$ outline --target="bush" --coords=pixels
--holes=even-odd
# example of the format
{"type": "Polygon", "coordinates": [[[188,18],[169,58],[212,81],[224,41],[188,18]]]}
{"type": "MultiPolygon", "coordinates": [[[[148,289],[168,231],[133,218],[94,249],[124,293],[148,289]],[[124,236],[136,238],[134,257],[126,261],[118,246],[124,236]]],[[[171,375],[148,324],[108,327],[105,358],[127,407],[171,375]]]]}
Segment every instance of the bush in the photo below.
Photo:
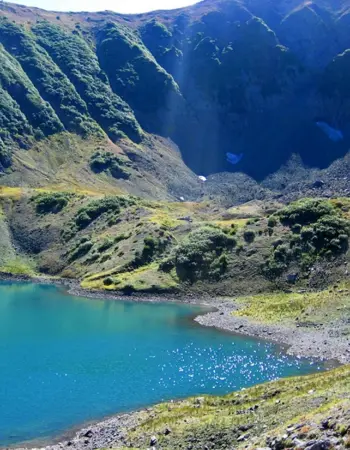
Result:
{"type": "Polygon", "coordinates": [[[232,237],[225,234],[221,229],[212,227],[202,227],[190,233],[186,239],[175,249],[172,259],[165,262],[160,266],[167,270],[175,267],[180,280],[193,282],[199,279],[208,279],[212,278],[217,279],[227,270],[228,262],[225,252],[233,248],[236,244],[236,240],[232,237]]]}
{"type": "Polygon", "coordinates": [[[140,142],[142,138],[142,132],[133,112],[125,101],[113,92],[105,74],[101,69],[98,58],[86,41],[78,33],[74,34],[62,28],[47,21],[38,21],[32,30],[40,46],[44,48],[62,71],[74,85],[77,92],[86,105],[89,114],[101,127],[112,140],[116,141],[122,137],[128,136],[133,141],[140,142]]]}
{"type": "Polygon", "coordinates": [[[91,241],[87,241],[87,242],[82,243],[75,248],[72,252],[69,258],[70,263],[71,262],[84,256],[90,251],[93,246],[93,244],[91,241]]]}
{"type": "Polygon", "coordinates": [[[92,170],[96,173],[107,172],[111,174],[114,178],[121,179],[128,179],[130,176],[129,172],[123,167],[125,163],[122,159],[110,152],[106,152],[96,151],[91,157],[90,162],[90,166],[92,170]]]}
{"type": "Polygon", "coordinates": [[[68,204],[70,199],[74,195],[67,193],[43,193],[45,194],[40,194],[34,198],[34,200],[37,214],[50,214],[48,213],[56,214],[62,210],[68,204]]]}
{"type": "Polygon", "coordinates": [[[315,222],[322,217],[328,215],[332,215],[336,213],[336,211],[332,204],[329,201],[320,199],[308,199],[304,200],[301,200],[294,202],[277,213],[278,217],[279,217],[282,224],[290,226],[297,224],[304,225],[308,225],[315,222]]]}
{"type": "Polygon", "coordinates": [[[277,220],[275,216],[270,216],[268,220],[268,227],[271,227],[272,228],[276,226],[277,224],[277,220]]]}
{"type": "Polygon", "coordinates": [[[246,230],[243,235],[244,239],[247,243],[250,243],[254,242],[255,238],[255,232],[252,230],[246,230]]]}
{"type": "Polygon", "coordinates": [[[103,280],[103,284],[106,286],[110,286],[113,285],[113,279],[110,277],[108,277],[103,280]]]}
{"type": "Polygon", "coordinates": [[[295,234],[300,234],[302,227],[301,225],[297,223],[297,224],[292,225],[291,227],[291,231],[295,234]]]}
{"type": "Polygon", "coordinates": [[[280,239],[271,245],[275,248],[264,269],[266,275],[270,277],[279,276],[286,269],[293,258],[298,261],[302,270],[308,270],[315,263],[317,259],[323,257],[329,259],[347,251],[349,244],[350,226],[349,221],[342,217],[339,209],[334,208],[330,202],[325,200],[304,200],[293,203],[278,213],[283,223],[289,225],[293,234],[290,239],[289,245],[290,249],[285,245],[281,245],[280,239]]]}
{"type": "Polygon", "coordinates": [[[113,246],[114,242],[115,241],[109,238],[107,238],[102,242],[103,243],[99,245],[98,250],[101,253],[107,250],[111,247],[113,246]]]}
{"type": "Polygon", "coordinates": [[[153,236],[149,236],[144,239],[144,246],[142,252],[135,255],[135,258],[133,264],[134,267],[138,267],[149,263],[157,256],[162,254],[164,252],[170,241],[167,239],[154,238],[153,236]]]}
{"type": "Polygon", "coordinates": [[[130,198],[114,196],[115,197],[107,197],[103,199],[93,201],[79,210],[75,218],[75,223],[78,229],[80,230],[85,228],[102,215],[108,212],[112,212],[118,214],[122,208],[135,204],[134,200],[130,198]]]}

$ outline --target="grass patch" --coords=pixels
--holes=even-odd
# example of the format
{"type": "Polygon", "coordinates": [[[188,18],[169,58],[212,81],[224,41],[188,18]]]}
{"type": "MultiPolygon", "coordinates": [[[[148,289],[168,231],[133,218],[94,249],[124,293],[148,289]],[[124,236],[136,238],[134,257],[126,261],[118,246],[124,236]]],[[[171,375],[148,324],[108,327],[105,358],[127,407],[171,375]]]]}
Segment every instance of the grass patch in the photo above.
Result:
{"type": "Polygon", "coordinates": [[[99,278],[93,277],[88,278],[81,283],[83,288],[103,290],[107,290],[124,291],[129,293],[134,292],[166,292],[177,288],[178,284],[176,280],[172,275],[158,271],[158,263],[153,263],[128,272],[117,273],[115,269],[109,272],[104,273],[102,278],[100,273],[99,278]]]}
{"type": "Polygon", "coordinates": [[[319,292],[309,293],[277,293],[265,294],[235,299],[242,307],[239,311],[234,311],[233,314],[242,317],[247,317],[258,322],[275,323],[298,320],[301,321],[318,320],[329,321],[338,317],[346,310],[350,314],[350,292],[346,289],[332,289],[319,292]]]}
{"type": "Polygon", "coordinates": [[[31,276],[35,275],[35,273],[34,264],[19,257],[15,257],[15,258],[8,261],[1,267],[0,268],[0,272],[9,273],[13,274],[14,275],[27,275],[31,276]]]}
{"type": "Polygon", "coordinates": [[[336,404],[341,402],[348,394],[350,386],[350,366],[345,366],[331,371],[302,377],[289,378],[257,386],[224,396],[204,396],[173,403],[164,403],[153,408],[142,417],[135,431],[129,431],[128,438],[130,445],[140,448],[146,448],[151,436],[157,436],[159,446],[170,449],[187,448],[195,441],[195,445],[191,448],[201,449],[214,440],[216,449],[225,449],[248,444],[239,442],[238,438],[247,432],[243,428],[248,426],[250,439],[262,439],[262,434],[280,427],[285,427],[291,424],[297,424],[304,417],[312,417],[320,413],[325,414],[336,404]],[[171,433],[168,437],[164,432],[165,428],[171,429],[171,433]]]}

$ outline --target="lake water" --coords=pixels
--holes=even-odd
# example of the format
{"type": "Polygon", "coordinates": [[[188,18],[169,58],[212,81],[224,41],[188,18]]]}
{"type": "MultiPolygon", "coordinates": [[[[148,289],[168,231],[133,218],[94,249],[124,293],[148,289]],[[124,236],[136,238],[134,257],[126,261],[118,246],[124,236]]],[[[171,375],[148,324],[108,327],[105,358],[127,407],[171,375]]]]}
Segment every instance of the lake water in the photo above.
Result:
{"type": "Polygon", "coordinates": [[[64,290],[53,286],[0,282],[0,446],[10,445],[32,439],[50,438],[84,422],[102,418],[111,414],[135,409],[162,401],[204,393],[221,394],[280,377],[310,373],[321,368],[319,364],[285,355],[280,347],[267,342],[250,339],[199,326],[192,320],[194,315],[202,311],[199,307],[185,305],[137,303],[122,301],[84,299],[68,295],[64,290]]]}

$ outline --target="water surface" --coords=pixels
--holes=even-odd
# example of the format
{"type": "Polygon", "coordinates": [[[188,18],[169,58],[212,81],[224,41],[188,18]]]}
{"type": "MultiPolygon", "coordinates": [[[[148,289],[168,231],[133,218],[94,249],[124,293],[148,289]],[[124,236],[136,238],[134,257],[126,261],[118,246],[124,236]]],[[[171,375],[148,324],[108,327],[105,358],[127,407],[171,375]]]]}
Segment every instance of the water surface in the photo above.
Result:
{"type": "Polygon", "coordinates": [[[32,439],[53,437],[83,422],[101,418],[114,413],[132,410],[161,401],[204,393],[221,394],[279,377],[309,373],[323,368],[311,361],[285,355],[280,347],[270,343],[238,336],[199,326],[192,319],[202,308],[190,305],[135,303],[124,301],[96,300],[73,297],[58,287],[33,284],[0,282],[0,446],[9,445],[32,439]]]}

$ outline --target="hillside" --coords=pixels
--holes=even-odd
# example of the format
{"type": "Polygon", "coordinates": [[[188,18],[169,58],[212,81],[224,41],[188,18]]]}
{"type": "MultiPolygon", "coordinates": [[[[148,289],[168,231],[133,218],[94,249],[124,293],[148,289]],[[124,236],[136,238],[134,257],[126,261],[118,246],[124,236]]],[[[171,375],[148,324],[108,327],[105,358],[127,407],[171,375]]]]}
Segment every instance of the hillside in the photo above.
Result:
{"type": "Polygon", "coordinates": [[[1,4],[0,40],[1,46],[1,138],[0,163],[3,171],[7,171],[16,155],[46,139],[45,146],[51,146],[51,137],[68,132],[86,139],[107,138],[117,145],[125,139],[130,147],[141,145],[149,150],[148,135],[153,134],[172,139],[180,149],[184,162],[196,173],[205,175],[226,171],[241,171],[259,181],[277,171],[295,154],[300,155],[302,162],[311,167],[326,168],[335,160],[344,156],[349,148],[348,89],[349,7],[346,1],[329,2],[320,0],[306,3],[280,1],[271,6],[269,2],[222,0],[207,0],[185,9],[127,16],[110,12],[92,13],[56,13],[5,3],[1,4]],[[226,161],[226,152],[244,155],[236,166],[226,161]]]}

